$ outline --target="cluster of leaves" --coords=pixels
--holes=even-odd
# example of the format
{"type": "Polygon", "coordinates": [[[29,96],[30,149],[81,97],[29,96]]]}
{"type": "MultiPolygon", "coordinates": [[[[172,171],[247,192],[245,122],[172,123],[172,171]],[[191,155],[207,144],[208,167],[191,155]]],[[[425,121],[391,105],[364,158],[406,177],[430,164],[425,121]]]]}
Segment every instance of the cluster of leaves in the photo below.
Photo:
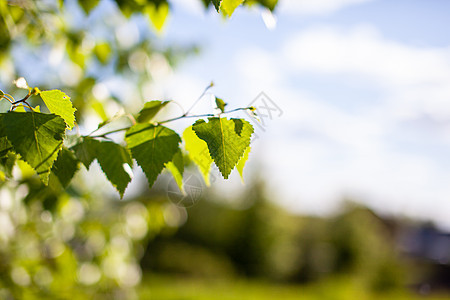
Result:
{"type": "MultiPolygon", "coordinates": [[[[155,121],[158,112],[167,105],[170,101],[153,101],[147,102],[137,116],[132,118],[133,125],[99,135],[93,134],[110,122],[103,122],[91,135],[71,137],[72,145],[66,142],[66,130],[73,129],[75,122],[74,109],[68,96],[59,90],[41,91],[37,88],[29,88],[22,77],[18,82],[22,82],[22,87],[28,89],[26,98],[16,101],[8,94],[0,92],[0,97],[11,102],[11,111],[0,114],[0,153],[3,159],[3,167],[8,172],[0,171],[3,177],[12,172],[5,167],[11,166],[11,161],[15,156],[27,162],[37,173],[44,184],[48,184],[50,174],[55,175],[63,187],[67,186],[78,169],[81,162],[88,169],[94,160],[97,160],[106,176],[122,197],[132,177],[133,158],[144,172],[151,188],[161,172],[166,168],[172,173],[182,192],[184,167],[183,152],[180,146],[182,139],[176,132],[161,124],[191,116],[186,113],[178,117],[163,121],[155,121]],[[27,101],[30,96],[40,96],[50,113],[41,113],[39,108],[32,108],[27,101]],[[108,138],[108,134],[114,133],[120,131],[125,131],[125,144],[117,143],[108,138]],[[29,111],[24,110],[27,106],[29,111]]],[[[224,178],[228,178],[231,172],[236,166],[241,175],[250,150],[250,141],[253,130],[252,124],[243,119],[229,119],[219,116],[207,115],[208,122],[200,118],[191,126],[186,129],[183,135],[186,149],[191,160],[199,166],[207,185],[212,162],[216,164],[224,178]]],[[[217,97],[216,102],[221,113],[225,113],[225,102],[217,97]]]]}

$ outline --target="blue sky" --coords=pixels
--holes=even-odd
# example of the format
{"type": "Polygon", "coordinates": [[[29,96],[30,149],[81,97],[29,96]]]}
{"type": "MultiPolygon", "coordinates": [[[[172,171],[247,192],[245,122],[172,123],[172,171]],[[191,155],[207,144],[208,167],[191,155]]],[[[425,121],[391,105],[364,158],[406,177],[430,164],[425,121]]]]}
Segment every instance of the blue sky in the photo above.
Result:
{"type": "Polygon", "coordinates": [[[283,111],[283,115],[270,121],[253,145],[247,176],[252,177],[252,170],[261,170],[268,180],[268,189],[282,204],[299,213],[322,214],[332,212],[344,196],[356,199],[383,213],[435,221],[445,228],[450,229],[450,87],[450,34],[446,29],[450,24],[447,13],[450,9],[449,1],[387,0],[331,0],[309,1],[281,0],[275,15],[278,21],[275,29],[269,30],[262,21],[262,9],[238,9],[230,20],[222,20],[213,11],[205,12],[195,0],[173,0],[174,10],[165,30],[164,41],[190,42],[197,41],[203,46],[202,55],[188,60],[161,82],[163,94],[188,106],[212,79],[216,84],[214,92],[230,103],[230,107],[246,106],[263,90],[283,111]]]}

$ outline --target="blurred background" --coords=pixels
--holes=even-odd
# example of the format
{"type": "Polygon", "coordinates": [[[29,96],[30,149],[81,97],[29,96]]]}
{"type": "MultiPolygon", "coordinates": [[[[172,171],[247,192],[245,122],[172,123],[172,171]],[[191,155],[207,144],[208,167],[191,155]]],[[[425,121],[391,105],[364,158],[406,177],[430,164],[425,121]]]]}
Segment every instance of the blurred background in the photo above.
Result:
{"type": "MultiPolygon", "coordinates": [[[[450,160],[447,155],[450,149],[450,34],[446,32],[450,2],[442,0],[423,1],[415,0],[280,0],[272,12],[275,1],[249,1],[228,19],[198,0],[163,1],[50,1],[17,0],[0,3],[0,89],[19,98],[23,95],[11,82],[22,75],[32,87],[60,88],[70,96],[77,110],[78,127],[72,134],[92,132],[100,122],[125,113],[136,113],[147,100],[174,100],[187,110],[212,80],[215,84],[195,108],[196,115],[213,111],[215,96],[223,98],[230,108],[256,106],[259,121],[243,113],[234,115],[251,121],[256,129],[243,181],[235,170],[226,182],[215,168],[210,176],[211,186],[206,187],[196,167],[188,163],[185,176],[188,195],[180,195],[170,175],[163,173],[150,191],[139,167],[122,201],[103,175],[97,163],[87,171],[82,167],[66,190],[52,177],[48,187],[43,186],[29,166],[6,155],[1,158],[0,175],[0,299],[13,299],[273,299],[450,299],[450,160]]],[[[167,125],[181,134],[193,120],[181,120],[167,125]]],[[[168,105],[162,118],[181,114],[177,105],[168,105]]],[[[9,110],[9,102],[0,102],[0,112],[9,110]]],[[[120,117],[110,128],[122,128],[120,117]]]]}

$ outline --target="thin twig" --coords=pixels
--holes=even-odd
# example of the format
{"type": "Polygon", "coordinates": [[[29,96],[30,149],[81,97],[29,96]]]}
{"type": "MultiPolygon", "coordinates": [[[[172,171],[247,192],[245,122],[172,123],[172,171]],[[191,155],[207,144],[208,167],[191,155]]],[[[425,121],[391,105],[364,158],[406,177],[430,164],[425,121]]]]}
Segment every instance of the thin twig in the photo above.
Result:
{"type": "Polygon", "coordinates": [[[187,116],[190,112],[197,104],[205,95],[208,90],[214,86],[214,85],[211,81],[211,84],[207,86],[203,92],[199,97],[193,104],[193,105],[182,115],[187,116]]]}
{"type": "Polygon", "coordinates": [[[19,100],[12,103],[12,105],[15,105],[19,103],[24,102],[31,96],[31,95],[30,91],[24,98],[19,100]]]}
{"type": "MultiPolygon", "coordinates": [[[[159,125],[174,121],[185,118],[196,118],[209,117],[213,117],[217,115],[212,114],[208,114],[192,115],[188,116],[183,114],[183,115],[173,118],[158,122],[154,124],[159,125]]],[[[131,126],[128,126],[128,127],[117,129],[103,133],[104,134],[94,135],[90,135],[93,133],[98,130],[96,130],[87,135],[94,138],[99,137],[106,138],[107,135],[127,130],[131,128],[131,126]]],[[[218,115],[220,115],[232,113],[238,111],[251,109],[249,108],[239,108],[228,111],[226,111],[218,115]]]]}

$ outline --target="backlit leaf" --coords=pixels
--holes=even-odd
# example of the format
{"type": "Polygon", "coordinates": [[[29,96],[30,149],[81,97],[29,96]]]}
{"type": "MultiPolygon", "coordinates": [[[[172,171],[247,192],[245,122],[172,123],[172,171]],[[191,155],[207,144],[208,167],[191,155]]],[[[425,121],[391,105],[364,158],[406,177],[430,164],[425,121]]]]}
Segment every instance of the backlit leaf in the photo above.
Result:
{"type": "Polygon", "coordinates": [[[165,107],[170,101],[150,101],[146,103],[145,104],[143,108],[139,113],[137,119],[138,122],[143,123],[151,121],[161,109],[165,107]]]}
{"type": "Polygon", "coordinates": [[[215,118],[208,118],[209,122],[205,122],[204,120],[199,120],[192,126],[194,131],[200,139],[204,140],[207,144],[210,155],[219,169],[223,177],[227,179],[232,170],[236,165],[243,155],[245,151],[250,145],[250,139],[253,132],[253,128],[251,124],[242,119],[233,119],[229,120],[225,118],[215,118]]]}
{"type": "Polygon", "coordinates": [[[51,90],[45,91],[40,92],[40,96],[46,105],[50,112],[55,114],[63,118],[69,129],[72,129],[74,125],[75,119],[74,113],[76,110],[72,105],[70,98],[66,94],[59,90],[51,90]]]}
{"type": "Polygon", "coordinates": [[[177,133],[167,127],[161,126],[155,126],[151,124],[136,124],[129,129],[126,134],[126,141],[133,157],[146,175],[150,186],[151,187],[163,169],[165,164],[171,161],[177,151],[178,151],[181,140],[177,133]]]}
{"type": "Polygon", "coordinates": [[[34,112],[10,112],[2,114],[7,138],[11,143],[16,153],[20,154],[23,159],[32,167],[36,170],[44,183],[47,184],[50,170],[54,163],[62,146],[65,129],[65,124],[63,119],[56,115],[52,114],[45,114],[34,112]]]}
{"type": "Polygon", "coordinates": [[[173,157],[171,161],[165,164],[166,168],[171,172],[181,192],[184,194],[183,180],[184,166],[183,156],[181,150],[179,149],[173,157]]]}
{"type": "Polygon", "coordinates": [[[247,147],[243,155],[240,159],[236,166],[236,168],[238,171],[240,175],[242,183],[244,183],[244,179],[243,172],[244,168],[249,156],[250,150],[251,152],[251,146],[247,147]]]}
{"type": "Polygon", "coordinates": [[[191,126],[186,128],[183,134],[183,139],[185,143],[185,147],[188,152],[190,158],[198,167],[204,179],[206,185],[209,186],[210,184],[210,175],[211,165],[213,161],[209,153],[208,147],[205,141],[201,139],[196,135],[191,126]]]}

